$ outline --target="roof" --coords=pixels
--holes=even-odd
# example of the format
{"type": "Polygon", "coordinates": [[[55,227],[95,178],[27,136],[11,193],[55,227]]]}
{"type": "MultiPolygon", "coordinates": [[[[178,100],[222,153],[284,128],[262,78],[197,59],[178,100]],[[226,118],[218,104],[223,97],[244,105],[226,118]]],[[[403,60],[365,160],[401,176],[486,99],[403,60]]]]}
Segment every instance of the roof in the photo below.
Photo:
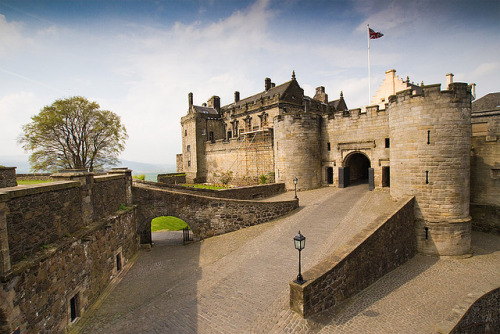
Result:
{"type": "Polygon", "coordinates": [[[348,110],[347,106],[342,96],[340,99],[335,100],[328,102],[329,107],[330,106],[333,106],[335,110],[340,111],[348,110]]]}
{"type": "Polygon", "coordinates": [[[495,92],[497,93],[490,93],[484,96],[483,97],[472,102],[472,112],[482,112],[487,111],[500,110],[500,92],[495,92]]]}
{"type": "Polygon", "coordinates": [[[207,114],[213,114],[218,115],[218,114],[217,110],[211,107],[201,106],[197,106],[193,105],[193,108],[196,113],[207,114]]]}
{"type": "Polygon", "coordinates": [[[242,106],[246,104],[251,104],[265,98],[272,97],[277,94],[280,96],[282,96],[292,84],[296,80],[291,80],[280,85],[273,87],[266,91],[261,92],[252,96],[242,99],[237,102],[232,102],[234,103],[224,106],[223,108],[242,106]]]}

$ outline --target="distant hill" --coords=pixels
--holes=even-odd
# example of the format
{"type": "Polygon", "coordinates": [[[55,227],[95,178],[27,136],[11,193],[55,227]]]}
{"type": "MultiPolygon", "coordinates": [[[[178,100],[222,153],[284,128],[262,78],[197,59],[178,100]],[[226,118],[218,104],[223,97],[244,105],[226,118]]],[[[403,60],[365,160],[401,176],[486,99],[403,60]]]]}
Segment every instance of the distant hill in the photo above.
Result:
{"type": "MultiPolygon", "coordinates": [[[[167,173],[176,171],[176,166],[173,164],[154,164],[148,163],[138,162],[127,160],[121,160],[119,164],[115,167],[127,167],[132,170],[133,170],[133,174],[152,173],[167,173]]],[[[7,167],[17,167],[16,172],[18,174],[23,174],[30,173],[30,166],[28,160],[28,155],[15,155],[11,156],[0,156],[0,165],[7,167]]]]}

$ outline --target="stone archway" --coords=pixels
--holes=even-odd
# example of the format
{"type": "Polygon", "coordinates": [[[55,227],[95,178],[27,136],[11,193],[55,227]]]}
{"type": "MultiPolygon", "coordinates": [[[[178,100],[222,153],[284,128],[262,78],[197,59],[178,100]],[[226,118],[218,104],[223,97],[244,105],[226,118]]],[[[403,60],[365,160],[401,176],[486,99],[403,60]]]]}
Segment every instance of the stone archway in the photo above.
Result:
{"type": "Polygon", "coordinates": [[[353,152],[347,156],[344,162],[344,167],[349,167],[349,178],[350,184],[357,183],[367,183],[369,176],[369,169],[371,165],[369,158],[364,154],[360,152],[353,152]]]}

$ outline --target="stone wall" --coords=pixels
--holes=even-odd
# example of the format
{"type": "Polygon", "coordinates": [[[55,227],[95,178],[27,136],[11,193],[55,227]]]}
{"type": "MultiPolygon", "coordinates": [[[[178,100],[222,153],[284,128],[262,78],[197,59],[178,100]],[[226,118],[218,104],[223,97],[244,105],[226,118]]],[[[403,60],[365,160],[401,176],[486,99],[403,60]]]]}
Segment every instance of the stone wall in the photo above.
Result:
{"type": "Polygon", "coordinates": [[[16,174],[17,181],[18,180],[52,180],[51,175],[53,174],[51,173],[31,173],[27,174],[16,174]]]}
{"type": "Polygon", "coordinates": [[[136,210],[132,208],[100,221],[63,238],[13,266],[11,273],[4,277],[0,295],[5,297],[4,302],[0,304],[0,309],[8,311],[8,333],[19,325],[22,333],[63,333],[71,323],[70,314],[70,299],[76,296],[77,303],[77,315],[81,314],[95,301],[112,279],[116,278],[119,273],[116,263],[118,255],[122,263],[122,268],[137,251],[139,246],[135,224],[136,210]]]}
{"type": "Polygon", "coordinates": [[[380,217],[369,225],[359,233],[348,243],[334,252],[326,259],[304,273],[303,277],[306,281],[302,286],[292,281],[290,285],[290,305],[291,309],[306,317],[338,305],[345,300],[363,290],[384,275],[407,261],[416,254],[416,249],[414,225],[414,198],[403,200],[400,208],[388,217],[380,217]]]}
{"type": "Polygon", "coordinates": [[[160,183],[167,184],[171,185],[182,184],[186,183],[186,176],[185,174],[173,173],[170,173],[166,174],[158,174],[157,177],[157,182],[160,183]]]}
{"type": "Polygon", "coordinates": [[[472,227],[480,231],[500,233],[500,191],[500,111],[472,113],[472,122],[473,132],[472,136],[471,165],[471,205],[472,227]]]}
{"type": "Polygon", "coordinates": [[[347,167],[346,162],[347,158],[353,153],[361,153],[367,157],[370,161],[371,168],[374,168],[375,186],[382,187],[382,169],[389,166],[390,149],[389,126],[389,114],[384,110],[379,110],[378,106],[373,107],[368,107],[366,113],[361,113],[361,109],[354,109],[347,112],[337,112],[333,115],[323,117],[321,145],[322,149],[322,180],[323,184],[327,184],[326,173],[326,168],[332,167],[334,170],[333,184],[337,185],[339,181],[339,175],[337,167],[347,167]],[[386,147],[386,139],[389,139],[389,147],[386,147]]]}
{"type": "Polygon", "coordinates": [[[136,211],[131,202],[131,171],[123,169],[109,171],[110,176],[97,177],[85,171],[68,170],[52,175],[56,182],[12,187],[0,189],[0,277],[1,281],[0,296],[0,330],[9,333],[20,325],[21,332],[34,333],[62,333],[71,322],[70,316],[71,300],[75,301],[77,317],[92,303],[138,249],[139,245],[136,223],[136,211]],[[130,205],[123,211],[118,211],[120,204],[130,205]]]}
{"type": "Polygon", "coordinates": [[[294,200],[274,202],[265,202],[216,198],[176,192],[159,187],[155,187],[135,182],[133,187],[134,199],[135,203],[139,205],[138,210],[138,230],[141,236],[141,243],[151,243],[151,219],[160,216],[175,216],[185,221],[190,227],[193,232],[194,239],[198,240],[226,233],[250,226],[264,223],[282,216],[298,208],[298,200],[294,200]]]}
{"type": "Polygon", "coordinates": [[[491,288],[491,290],[482,291],[475,291],[467,294],[465,299],[454,307],[452,312],[441,323],[437,324],[435,332],[445,334],[474,333],[500,333],[500,287],[496,286],[491,288]]]}
{"type": "Polygon", "coordinates": [[[126,190],[126,179],[121,175],[108,175],[106,176],[100,176],[94,177],[93,196],[94,214],[98,217],[102,217],[116,212],[120,207],[120,205],[127,205],[126,190]]]}
{"type": "Polygon", "coordinates": [[[239,187],[224,189],[207,189],[172,185],[158,182],[159,183],[139,180],[134,180],[134,183],[152,186],[166,188],[176,192],[180,192],[188,194],[220,198],[247,200],[266,198],[272,196],[282,193],[286,191],[284,183],[276,183],[260,185],[239,187]]]}
{"type": "Polygon", "coordinates": [[[13,187],[17,186],[16,175],[15,171],[16,167],[1,167],[0,165],[0,188],[9,187],[13,187]]]}
{"type": "Polygon", "coordinates": [[[5,188],[0,192],[0,200],[6,203],[8,211],[6,217],[10,255],[12,264],[16,263],[24,258],[38,252],[40,248],[76,231],[82,226],[80,189],[78,183],[61,181],[36,185],[5,188]]]}
{"type": "Polygon", "coordinates": [[[221,183],[219,176],[223,173],[232,172],[232,179],[229,184],[243,185],[250,183],[258,183],[260,175],[268,175],[274,173],[274,165],[273,138],[272,131],[268,130],[249,134],[243,135],[238,138],[234,138],[227,141],[223,140],[219,140],[215,142],[206,142],[205,147],[207,166],[207,182],[217,183],[221,183]]]}

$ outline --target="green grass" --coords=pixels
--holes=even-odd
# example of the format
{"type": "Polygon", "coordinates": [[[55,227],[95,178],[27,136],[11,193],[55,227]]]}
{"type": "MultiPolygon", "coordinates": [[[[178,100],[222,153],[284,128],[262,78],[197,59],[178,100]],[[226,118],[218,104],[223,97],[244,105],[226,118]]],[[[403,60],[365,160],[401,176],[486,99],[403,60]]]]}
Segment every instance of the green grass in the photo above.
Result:
{"type": "Polygon", "coordinates": [[[198,184],[182,184],[182,186],[187,187],[199,188],[204,189],[211,189],[216,190],[223,189],[227,189],[227,187],[221,186],[212,185],[198,184]]]}
{"type": "Polygon", "coordinates": [[[30,185],[34,184],[47,183],[52,182],[52,180],[17,180],[18,185],[30,185]]]}
{"type": "Polygon", "coordinates": [[[189,227],[187,223],[180,219],[172,216],[162,216],[154,218],[151,222],[151,231],[154,232],[164,230],[177,231],[181,230],[186,227],[189,227]]]}

